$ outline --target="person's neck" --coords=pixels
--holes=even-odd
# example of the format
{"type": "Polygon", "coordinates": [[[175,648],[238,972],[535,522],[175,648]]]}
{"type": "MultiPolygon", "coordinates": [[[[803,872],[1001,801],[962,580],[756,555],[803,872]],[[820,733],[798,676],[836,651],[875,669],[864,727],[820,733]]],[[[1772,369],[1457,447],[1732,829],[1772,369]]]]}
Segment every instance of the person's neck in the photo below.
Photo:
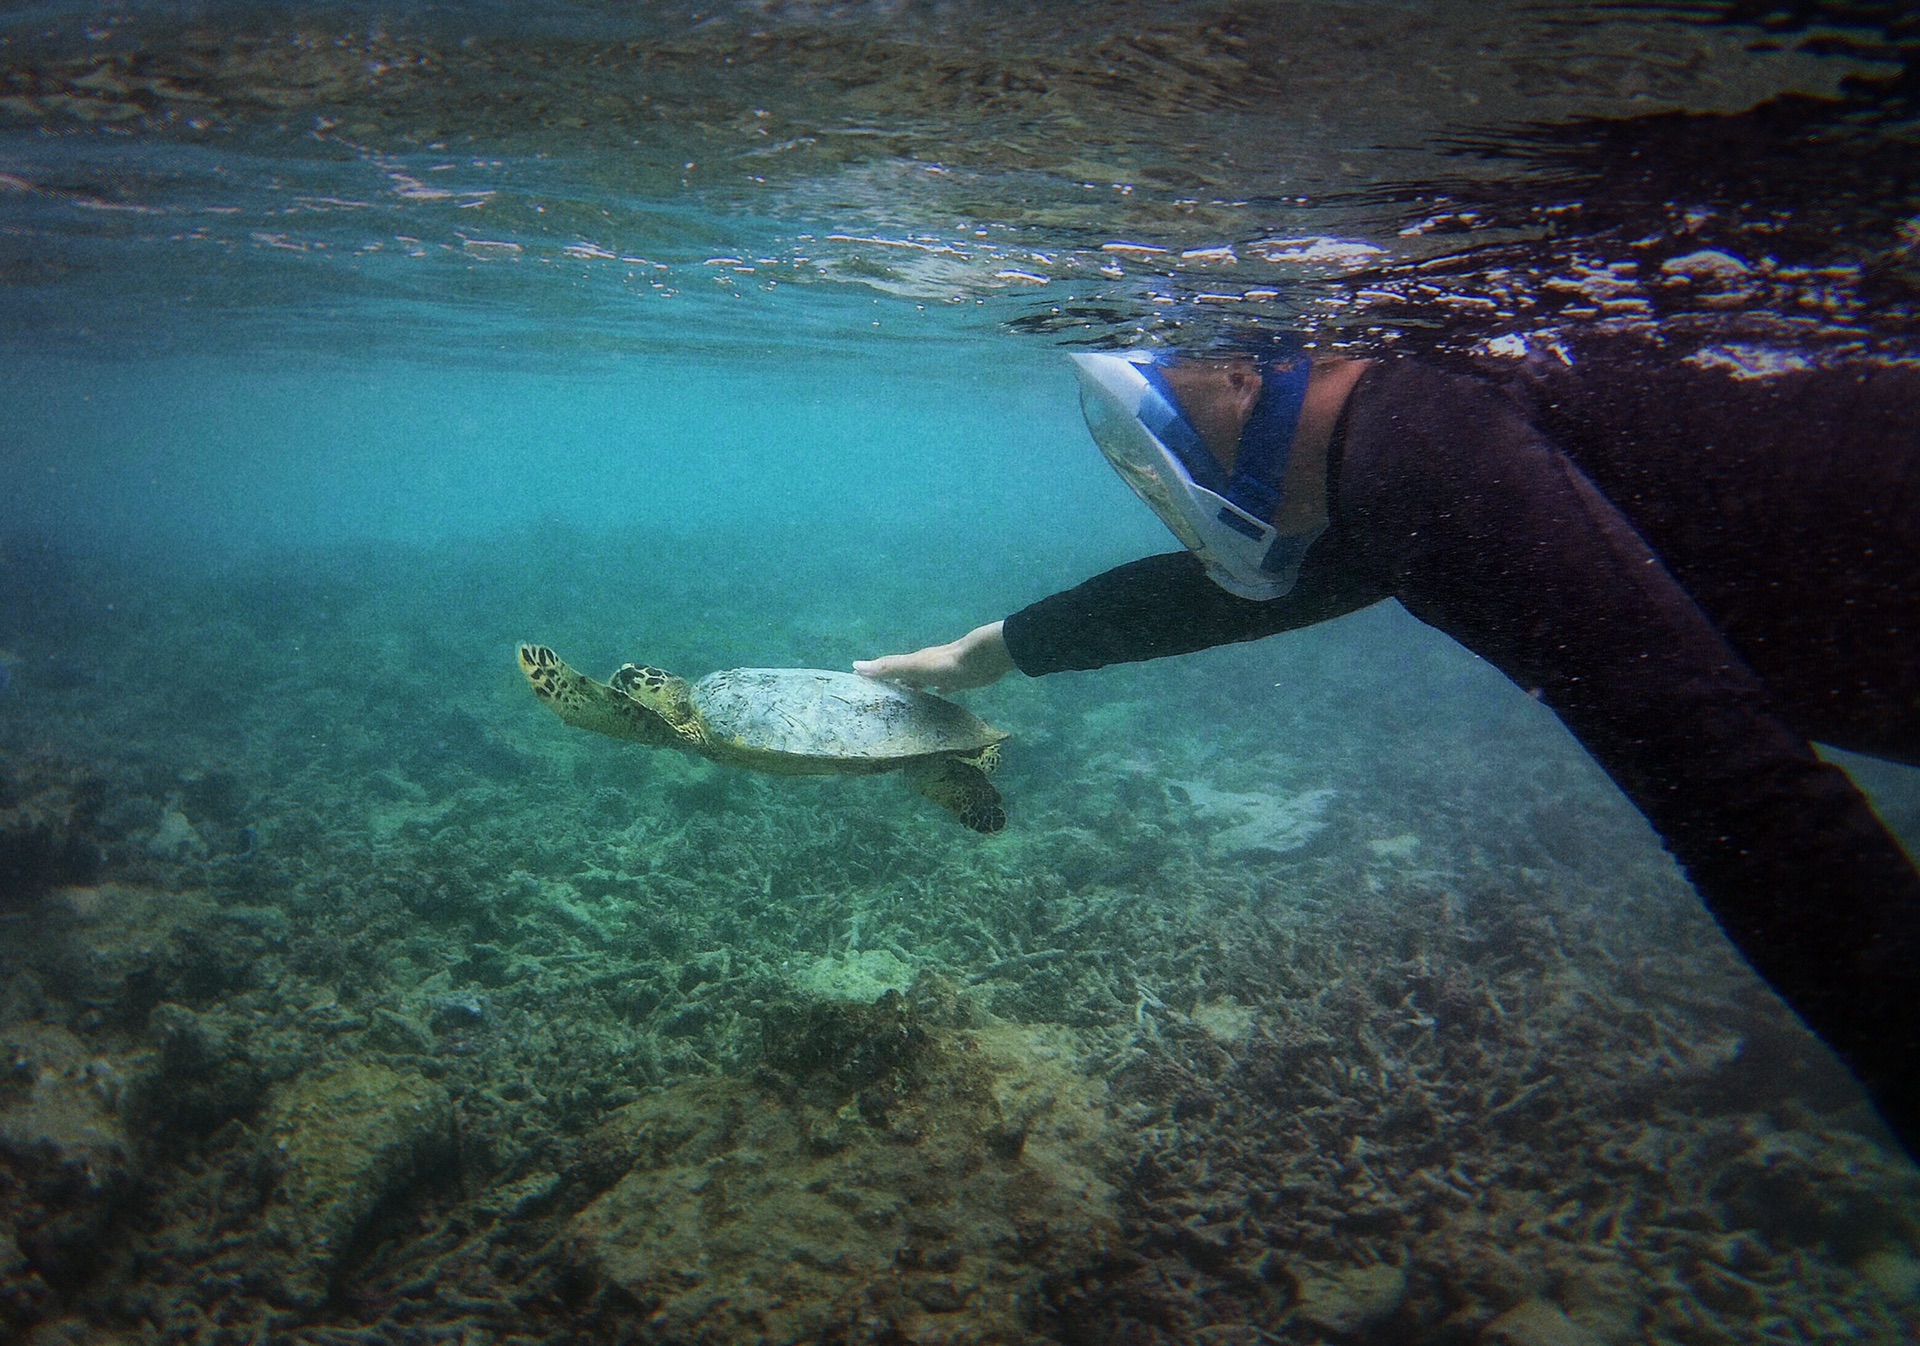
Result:
{"type": "Polygon", "coordinates": [[[1321,531],[1328,523],[1327,495],[1328,455],[1334,431],[1353,388],[1372,361],[1337,357],[1315,358],[1295,434],[1291,458],[1287,468],[1283,502],[1273,524],[1282,535],[1293,536],[1321,531]]]}

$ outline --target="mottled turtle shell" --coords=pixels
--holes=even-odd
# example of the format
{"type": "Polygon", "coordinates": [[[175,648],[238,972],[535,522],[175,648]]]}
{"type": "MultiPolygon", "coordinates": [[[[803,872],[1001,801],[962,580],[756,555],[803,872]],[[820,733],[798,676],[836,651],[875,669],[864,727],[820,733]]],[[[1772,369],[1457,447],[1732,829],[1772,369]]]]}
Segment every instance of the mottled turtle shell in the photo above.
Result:
{"type": "Polygon", "coordinates": [[[847,672],[788,668],[769,669],[743,668],[713,672],[692,685],[691,698],[711,738],[745,750],[827,760],[882,761],[948,753],[965,754],[982,750],[1008,737],[959,705],[935,696],[847,672]]]}

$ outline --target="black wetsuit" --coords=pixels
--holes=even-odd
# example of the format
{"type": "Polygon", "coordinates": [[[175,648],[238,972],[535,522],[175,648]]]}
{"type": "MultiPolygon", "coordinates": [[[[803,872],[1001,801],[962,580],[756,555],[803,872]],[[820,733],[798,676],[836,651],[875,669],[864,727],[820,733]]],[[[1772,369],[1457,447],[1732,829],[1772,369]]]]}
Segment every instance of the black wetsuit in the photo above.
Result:
{"type": "Polygon", "coordinates": [[[1134,561],[1008,617],[1003,634],[1015,664],[1030,675],[1175,654],[1309,625],[1390,597],[1495,665],[1550,706],[1654,825],[1745,958],[1855,1070],[1909,1150],[1920,1156],[1920,876],[1842,771],[1816,757],[1809,740],[1920,764],[1920,368],[1866,364],[1742,379],[1706,360],[1517,359],[1504,373],[1449,372],[1411,360],[1379,364],[1361,377],[1336,433],[1329,477],[1330,529],[1310,551],[1295,591],[1267,604],[1237,599],[1213,585],[1186,552],[1134,561]]]}

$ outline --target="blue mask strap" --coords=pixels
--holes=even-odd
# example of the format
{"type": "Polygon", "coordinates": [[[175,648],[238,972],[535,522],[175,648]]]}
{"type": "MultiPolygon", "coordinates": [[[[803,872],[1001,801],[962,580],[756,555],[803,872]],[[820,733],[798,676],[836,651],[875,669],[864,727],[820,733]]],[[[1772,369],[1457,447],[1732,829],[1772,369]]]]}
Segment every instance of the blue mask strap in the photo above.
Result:
{"type": "MultiPolygon", "coordinates": [[[[1284,480],[1290,461],[1311,371],[1311,360],[1304,355],[1268,364],[1263,372],[1262,392],[1243,430],[1232,475],[1222,495],[1254,518],[1270,522],[1274,519],[1284,498],[1284,480]]],[[[1236,520],[1223,514],[1222,521],[1235,526],[1236,520]]]]}
{"type": "Polygon", "coordinates": [[[1191,423],[1180,409],[1176,396],[1159,368],[1147,363],[1137,367],[1156,396],[1144,399],[1137,414],[1140,421],[1172,451],[1195,483],[1221,496],[1228,495],[1228,482],[1224,473],[1191,423]]]}

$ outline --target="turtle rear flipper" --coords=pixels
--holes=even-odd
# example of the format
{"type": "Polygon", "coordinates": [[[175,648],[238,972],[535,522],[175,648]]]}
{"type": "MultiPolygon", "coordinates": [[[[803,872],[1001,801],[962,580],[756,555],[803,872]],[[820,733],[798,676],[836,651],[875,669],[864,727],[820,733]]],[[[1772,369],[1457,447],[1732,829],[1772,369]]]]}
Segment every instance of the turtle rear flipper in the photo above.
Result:
{"type": "Polygon", "coordinates": [[[682,739],[660,717],[623,692],[592,679],[567,665],[548,647],[526,644],[518,646],[518,664],[537,697],[570,726],[657,746],[682,746],[682,739]]]}
{"type": "Polygon", "coordinates": [[[956,757],[947,756],[913,762],[904,772],[908,786],[951,812],[965,825],[978,832],[989,834],[1003,830],[1007,820],[1000,793],[979,767],[956,757]]]}

